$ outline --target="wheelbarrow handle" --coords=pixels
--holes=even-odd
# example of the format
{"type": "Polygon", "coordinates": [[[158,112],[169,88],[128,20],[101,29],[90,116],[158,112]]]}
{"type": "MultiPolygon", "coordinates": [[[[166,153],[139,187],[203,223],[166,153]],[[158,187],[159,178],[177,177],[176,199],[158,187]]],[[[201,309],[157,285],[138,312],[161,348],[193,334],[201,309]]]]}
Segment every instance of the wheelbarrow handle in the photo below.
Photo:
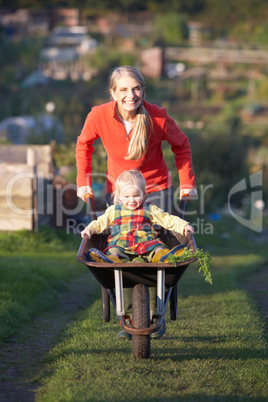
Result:
{"type": "Polygon", "coordinates": [[[184,219],[184,216],[186,207],[186,203],[187,203],[189,199],[189,195],[185,193],[186,194],[183,194],[180,200],[179,205],[179,214],[178,214],[181,219],[184,219]]]}
{"type": "Polygon", "coordinates": [[[96,220],[97,218],[95,206],[94,199],[94,195],[90,194],[91,193],[86,193],[84,197],[86,201],[90,208],[90,214],[92,218],[92,220],[96,220]]]}

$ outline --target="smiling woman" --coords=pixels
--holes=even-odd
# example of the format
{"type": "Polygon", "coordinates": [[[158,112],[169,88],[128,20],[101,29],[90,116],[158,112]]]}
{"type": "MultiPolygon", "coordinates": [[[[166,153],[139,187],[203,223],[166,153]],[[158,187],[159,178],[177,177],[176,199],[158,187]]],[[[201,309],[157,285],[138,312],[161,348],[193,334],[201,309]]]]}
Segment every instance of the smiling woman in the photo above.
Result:
{"type": "Polygon", "coordinates": [[[111,89],[111,93],[113,98],[117,103],[117,109],[120,115],[124,120],[132,122],[136,118],[137,108],[141,105],[143,97],[144,90],[138,82],[138,81],[129,77],[124,77],[120,78],[115,89],[116,90],[111,89]]]}
{"type": "Polygon", "coordinates": [[[127,139],[129,140],[128,155],[123,158],[127,160],[136,160],[141,158],[148,150],[148,138],[147,133],[152,124],[150,116],[144,107],[142,101],[143,103],[145,92],[145,83],[141,74],[137,74],[137,70],[130,67],[123,67],[113,70],[110,79],[110,93],[116,104],[117,115],[123,123],[126,131],[127,139]],[[129,75],[122,75],[123,72],[127,72],[129,75]],[[131,139],[129,136],[131,131],[131,139]]]}
{"type": "Polygon", "coordinates": [[[193,173],[191,151],[188,138],[179,128],[175,122],[167,113],[165,109],[149,103],[145,101],[145,83],[142,75],[136,68],[128,66],[114,68],[110,76],[109,88],[113,101],[93,108],[88,115],[81,133],[77,140],[76,152],[78,196],[84,201],[87,193],[93,194],[92,187],[92,179],[91,162],[94,149],[93,142],[100,137],[107,153],[107,205],[111,205],[111,198],[116,180],[123,171],[135,169],[142,173],[146,182],[146,192],[153,203],[165,211],[171,211],[171,207],[173,195],[171,175],[163,155],[161,145],[163,141],[167,141],[170,145],[175,157],[176,165],[179,174],[181,194],[187,194],[191,197],[196,195],[194,172],[193,173]]]}

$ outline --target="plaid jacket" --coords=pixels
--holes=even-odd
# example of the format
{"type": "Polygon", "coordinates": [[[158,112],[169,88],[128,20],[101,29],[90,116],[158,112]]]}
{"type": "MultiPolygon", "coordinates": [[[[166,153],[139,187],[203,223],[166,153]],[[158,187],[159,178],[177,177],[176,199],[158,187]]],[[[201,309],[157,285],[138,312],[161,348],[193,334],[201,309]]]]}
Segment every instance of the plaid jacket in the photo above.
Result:
{"type": "Polygon", "coordinates": [[[162,241],[157,238],[157,234],[153,229],[150,218],[149,205],[151,204],[144,202],[142,206],[135,210],[129,210],[122,205],[124,204],[119,204],[115,206],[114,221],[111,233],[108,239],[108,246],[104,251],[104,252],[110,248],[116,246],[122,248],[126,252],[133,254],[143,254],[148,252],[160,245],[166,247],[162,241]]]}

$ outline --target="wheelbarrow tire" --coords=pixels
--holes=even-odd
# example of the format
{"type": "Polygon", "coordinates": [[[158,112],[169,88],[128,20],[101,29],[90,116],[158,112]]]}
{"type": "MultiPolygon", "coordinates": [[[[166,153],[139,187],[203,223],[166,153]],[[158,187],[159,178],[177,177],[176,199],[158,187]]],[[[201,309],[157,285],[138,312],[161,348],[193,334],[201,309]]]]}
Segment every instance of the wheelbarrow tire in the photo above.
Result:
{"type": "MultiPolygon", "coordinates": [[[[139,284],[134,286],[132,294],[132,311],[133,327],[138,328],[136,329],[149,328],[150,326],[150,309],[149,292],[147,286],[142,284],[139,284]]],[[[141,358],[149,358],[150,354],[150,335],[132,335],[132,353],[134,357],[141,358]]]]}
{"type": "Polygon", "coordinates": [[[109,322],[110,320],[110,297],[108,292],[106,288],[102,287],[101,286],[102,300],[103,314],[103,318],[104,322],[109,322]]]}
{"type": "Polygon", "coordinates": [[[177,283],[173,288],[171,292],[170,299],[170,319],[172,320],[176,320],[177,318],[177,283]]]}

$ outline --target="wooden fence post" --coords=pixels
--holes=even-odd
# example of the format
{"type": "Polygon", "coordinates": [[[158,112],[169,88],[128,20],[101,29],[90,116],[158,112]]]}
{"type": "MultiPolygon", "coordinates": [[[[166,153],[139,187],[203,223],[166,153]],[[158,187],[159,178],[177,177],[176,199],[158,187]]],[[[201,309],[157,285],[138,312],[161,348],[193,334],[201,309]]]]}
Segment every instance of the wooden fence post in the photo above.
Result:
{"type": "Polygon", "coordinates": [[[32,190],[32,203],[33,217],[32,215],[33,221],[33,227],[34,231],[38,232],[38,188],[37,167],[37,155],[36,151],[32,148],[28,147],[30,148],[27,148],[27,164],[33,168],[32,190]]]}

